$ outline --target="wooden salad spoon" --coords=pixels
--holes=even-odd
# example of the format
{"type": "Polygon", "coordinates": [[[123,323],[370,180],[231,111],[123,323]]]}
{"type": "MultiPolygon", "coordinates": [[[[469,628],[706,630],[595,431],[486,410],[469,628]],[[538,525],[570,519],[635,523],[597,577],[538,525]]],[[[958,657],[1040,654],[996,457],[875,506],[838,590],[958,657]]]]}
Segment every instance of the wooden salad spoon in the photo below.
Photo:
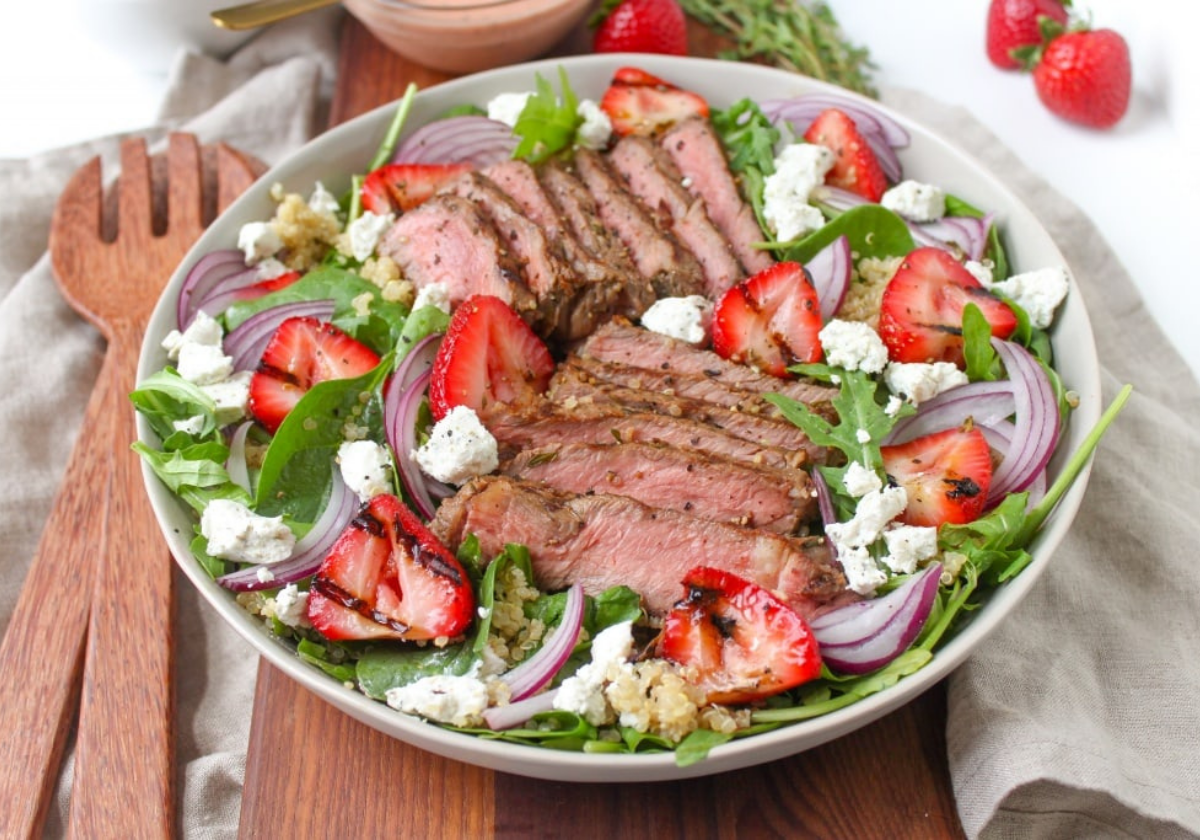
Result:
{"type": "Polygon", "coordinates": [[[126,396],[134,389],[139,351],[148,320],[169,277],[216,212],[226,207],[257,177],[250,161],[225,145],[202,149],[194,136],[173,133],[165,161],[150,158],[143,138],[126,139],[121,146],[121,174],[116,183],[116,218],[108,217],[98,156],[79,170],[68,184],[55,209],[50,236],[51,260],[60,289],[72,307],[99,328],[109,345],[61,486],[0,649],[0,727],[0,762],[13,769],[0,792],[0,836],[40,837],[74,712],[79,711],[69,830],[76,837],[172,836],[176,831],[172,729],[173,570],[143,485],[138,457],[129,447],[136,438],[135,413],[126,396]]]}

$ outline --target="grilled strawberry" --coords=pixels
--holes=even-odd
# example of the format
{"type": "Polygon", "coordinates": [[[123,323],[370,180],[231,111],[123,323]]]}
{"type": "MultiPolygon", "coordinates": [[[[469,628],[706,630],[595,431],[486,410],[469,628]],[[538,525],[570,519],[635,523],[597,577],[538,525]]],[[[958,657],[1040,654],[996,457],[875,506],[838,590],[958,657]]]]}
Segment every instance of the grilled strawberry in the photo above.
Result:
{"type": "Polygon", "coordinates": [[[234,294],[237,300],[247,300],[256,299],[272,292],[285,288],[300,279],[302,275],[297,271],[289,271],[251,285],[238,290],[234,294]]]}
{"type": "Polygon", "coordinates": [[[250,385],[249,407],[254,418],[269,431],[274,433],[292,408],[313,385],[323,381],[355,377],[366,373],[378,365],[380,360],[377,354],[336,327],[312,317],[294,317],[284,321],[269,341],[250,385]]]}
{"type": "Polygon", "coordinates": [[[377,214],[397,213],[412,209],[431,197],[442,185],[472,168],[468,163],[440,164],[413,164],[395,163],[385,165],[373,171],[366,176],[360,191],[362,208],[377,214]]]}
{"type": "Polygon", "coordinates": [[[1053,38],[1040,54],[1040,61],[1034,56],[1033,80],[1038,96],[1050,111],[1067,120],[1093,128],[1107,128],[1117,123],[1127,111],[1131,93],[1131,64],[1128,46],[1122,36],[1110,29],[1071,31],[1053,38]]]}
{"type": "Polygon", "coordinates": [[[825,177],[826,183],[858,194],[872,202],[878,202],[888,186],[885,174],[874,152],[859,131],[852,118],[840,109],[832,108],[820,113],[812,122],[804,135],[806,141],[824,146],[834,153],[836,161],[825,177]]]}
{"type": "Polygon", "coordinates": [[[688,50],[686,17],[677,0],[623,0],[601,22],[594,35],[593,48],[594,52],[636,52],[681,55],[686,55],[688,50]]]}
{"type": "Polygon", "coordinates": [[[817,362],[823,351],[818,337],[822,322],[817,294],[802,266],[794,261],[775,264],[729,289],[714,308],[712,327],[713,350],[723,357],[741,363],[752,364],[775,376],[785,376],[789,364],[817,362]]]}
{"type": "Polygon", "coordinates": [[[696,93],[684,90],[640,69],[624,67],[617,70],[600,103],[600,107],[609,117],[615,132],[620,135],[654,135],[691,116],[708,117],[709,107],[706,101],[696,93]]]}
{"type": "Polygon", "coordinates": [[[880,447],[885,470],[892,481],[906,489],[908,506],[900,518],[905,524],[936,527],[944,523],[958,524],[973,521],[983,512],[992,475],[992,462],[988,443],[978,427],[950,428],[902,444],[880,447]]]}
{"type": "Polygon", "coordinates": [[[769,591],[749,581],[719,569],[703,566],[692,569],[684,579],[685,597],[667,614],[658,644],[658,655],[696,670],[709,703],[737,703],[748,702],[774,695],[818,677],[822,665],[817,643],[803,618],[769,591]]]}
{"type": "Polygon", "coordinates": [[[474,610],[474,594],[466,573],[455,557],[396,496],[382,495],[372,498],[340,536],[312,579],[307,614],[314,627],[327,638],[336,640],[382,638],[421,640],[460,636],[470,624],[474,610]]]}
{"type": "Polygon", "coordinates": [[[926,362],[947,361],[963,366],[962,320],[965,305],[975,303],[991,325],[994,337],[1007,338],[1017,326],[1016,318],[1009,306],[993,295],[950,254],[938,248],[926,247],[911,251],[884,290],[881,302],[878,330],[893,362],[926,362]]]}
{"type": "Polygon", "coordinates": [[[1062,0],[991,0],[988,11],[986,27],[986,49],[989,60],[1000,69],[1018,69],[1022,64],[1013,54],[1013,50],[1040,44],[1042,39],[1038,18],[1045,17],[1065,25],[1069,16],[1062,0]]]}
{"type": "Polygon", "coordinates": [[[454,406],[465,405],[478,412],[491,403],[520,401],[544,393],[554,370],[554,362],[546,346],[508,304],[493,295],[474,295],[462,302],[454,312],[433,364],[429,392],[431,408],[435,419],[442,419],[454,406]]]}

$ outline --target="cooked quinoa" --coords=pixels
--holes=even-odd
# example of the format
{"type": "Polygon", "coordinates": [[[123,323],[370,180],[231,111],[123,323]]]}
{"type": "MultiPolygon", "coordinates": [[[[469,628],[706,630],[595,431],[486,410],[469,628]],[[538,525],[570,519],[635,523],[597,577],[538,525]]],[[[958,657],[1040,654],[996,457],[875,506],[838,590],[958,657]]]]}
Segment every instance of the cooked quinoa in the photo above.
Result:
{"type": "Polygon", "coordinates": [[[275,189],[272,194],[279,202],[271,225],[283,243],[282,260],[290,269],[303,272],[320,263],[329,249],[335,245],[340,233],[339,221],[330,214],[313,210],[301,195],[294,193],[280,195],[281,190],[275,189]]]}
{"type": "Polygon", "coordinates": [[[865,257],[858,261],[854,277],[837,317],[844,320],[865,322],[873,328],[877,325],[882,295],[888,283],[902,262],[902,257],[884,258],[865,257]]]}

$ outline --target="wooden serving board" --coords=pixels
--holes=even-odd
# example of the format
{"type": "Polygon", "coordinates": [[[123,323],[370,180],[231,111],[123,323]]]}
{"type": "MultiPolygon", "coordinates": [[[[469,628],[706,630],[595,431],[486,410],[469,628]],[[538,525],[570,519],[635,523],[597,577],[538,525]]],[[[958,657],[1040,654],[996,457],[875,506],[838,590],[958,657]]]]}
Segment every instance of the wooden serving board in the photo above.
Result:
{"type": "MultiPolygon", "coordinates": [[[[241,815],[241,837],[556,838],[570,834],[580,838],[823,838],[963,838],[948,774],[944,733],[945,693],[941,685],[875,723],[819,748],[754,768],[678,782],[647,784],[573,784],[533,780],[441,758],[383,735],[336,710],[263,661],[259,669],[241,815]]],[[[410,81],[424,88],[450,78],[391,53],[348,15],[344,23],[331,123],[336,124],[401,96],[410,81]]],[[[693,54],[713,56],[720,42],[700,26],[692,26],[690,41],[693,54]]],[[[557,55],[586,51],[588,38],[583,28],[554,51],[557,55]]]]}

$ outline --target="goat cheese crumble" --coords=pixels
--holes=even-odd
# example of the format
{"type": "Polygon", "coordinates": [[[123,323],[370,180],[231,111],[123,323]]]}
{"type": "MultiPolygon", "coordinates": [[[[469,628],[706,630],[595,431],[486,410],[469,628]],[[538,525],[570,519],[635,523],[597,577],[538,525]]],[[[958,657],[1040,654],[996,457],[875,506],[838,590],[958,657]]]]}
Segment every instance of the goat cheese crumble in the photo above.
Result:
{"type": "Polygon", "coordinates": [[[396,710],[421,716],[426,719],[461,727],[482,725],[483,713],[490,703],[487,685],[475,677],[446,674],[436,674],[407,685],[388,689],[385,694],[387,705],[396,710]]]}
{"type": "Polygon", "coordinates": [[[1069,284],[1065,268],[1059,266],[1046,268],[1014,275],[1003,281],[984,283],[986,287],[1011,299],[1027,313],[1033,326],[1040,329],[1047,329],[1053,321],[1055,311],[1067,295],[1069,284]]]}
{"type": "Polygon", "coordinates": [[[945,391],[968,383],[968,376],[954,364],[949,362],[921,363],[901,363],[893,362],[888,364],[884,372],[884,382],[892,394],[915,405],[925,402],[945,391]]]}
{"type": "Polygon", "coordinates": [[[835,158],[833,152],[823,146],[807,143],[796,143],[784,147],[775,160],[775,172],[764,180],[763,216],[775,232],[777,241],[786,242],[796,239],[822,226],[826,221],[819,210],[808,203],[812,189],[824,183],[825,174],[832,168],[835,158]]]}
{"type": "Polygon", "coordinates": [[[498,443],[480,420],[475,411],[466,406],[455,406],[449,413],[435,424],[426,443],[411,454],[423,473],[448,484],[461,485],[472,478],[493,472],[499,466],[498,443]]]}
{"type": "Polygon", "coordinates": [[[903,513],[907,504],[907,493],[903,487],[890,486],[868,492],[860,498],[853,517],[845,523],[832,523],[826,527],[826,536],[833,544],[848,580],[848,588],[862,595],[871,595],[877,587],[886,581],[887,577],[876,565],[868,550],[869,546],[878,540],[890,522],[903,513]]]}
{"type": "Polygon", "coordinates": [[[712,302],[700,295],[691,295],[683,297],[660,298],[646,310],[641,319],[642,326],[651,331],[695,345],[705,343],[709,336],[714,306],[712,302]]]}
{"type": "Polygon", "coordinates": [[[346,232],[348,236],[352,255],[361,262],[367,260],[374,252],[380,239],[392,225],[395,221],[395,217],[392,213],[378,214],[369,211],[365,211],[347,227],[346,232]]]}
{"type": "Polygon", "coordinates": [[[415,311],[426,306],[432,306],[447,314],[451,312],[451,302],[448,288],[445,284],[435,282],[423,286],[418,290],[411,308],[415,311]]]}
{"type": "Polygon", "coordinates": [[[870,325],[862,322],[833,319],[819,331],[819,339],[829,365],[850,370],[859,370],[873,374],[881,372],[887,363],[888,356],[887,349],[879,335],[870,325]]]}
{"type": "Polygon", "coordinates": [[[603,725],[612,719],[612,711],[604,692],[605,685],[616,676],[614,671],[627,664],[633,645],[632,622],[626,621],[611,626],[600,632],[593,641],[590,662],[580,667],[573,676],[563,680],[554,699],[554,708],[578,714],[594,725],[603,725]]]}
{"type": "Polygon", "coordinates": [[[577,113],[583,121],[576,130],[576,142],[581,147],[594,150],[599,150],[606,147],[612,135],[612,124],[607,114],[592,100],[585,99],[580,101],[577,107],[577,113]]]}
{"type": "Polygon", "coordinates": [[[207,551],[210,556],[256,565],[278,563],[291,557],[297,538],[280,517],[266,517],[255,513],[242,503],[227,499],[214,499],[207,504],[201,517],[201,533],[207,541],[207,551]]]}
{"type": "Polygon", "coordinates": [[[500,94],[489,101],[486,106],[487,118],[503,123],[511,127],[515,126],[530,97],[533,96],[532,92],[509,92],[500,94]]]}
{"type": "Polygon", "coordinates": [[[931,222],[942,218],[945,214],[945,192],[936,186],[912,180],[905,180],[885,191],[879,204],[912,222],[931,222]]]}
{"type": "Polygon", "coordinates": [[[246,224],[239,230],[238,241],[238,248],[243,251],[246,265],[254,265],[277,254],[283,247],[284,243],[272,224],[261,221],[255,221],[246,224]]]}
{"type": "Polygon", "coordinates": [[[338,449],[337,460],[342,478],[348,488],[357,494],[361,501],[366,502],[378,495],[392,492],[392,463],[390,455],[385,447],[371,440],[356,440],[342,443],[338,449]]]}

